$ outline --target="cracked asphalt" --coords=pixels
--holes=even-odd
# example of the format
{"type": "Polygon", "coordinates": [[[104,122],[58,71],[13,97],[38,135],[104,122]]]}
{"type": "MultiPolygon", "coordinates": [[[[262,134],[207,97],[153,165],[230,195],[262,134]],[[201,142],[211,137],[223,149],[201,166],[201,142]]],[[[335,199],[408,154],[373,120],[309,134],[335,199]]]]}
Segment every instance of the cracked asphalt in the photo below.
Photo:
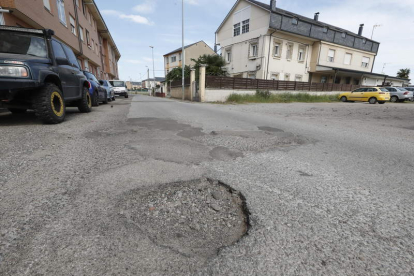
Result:
{"type": "Polygon", "coordinates": [[[80,114],[74,109],[68,109],[68,121],[59,125],[41,125],[32,113],[17,116],[0,111],[0,275],[385,275],[414,275],[414,145],[414,103],[371,105],[362,103],[218,105],[182,102],[139,95],[97,108],[91,114],[80,114]],[[206,179],[222,182],[241,194],[249,213],[249,232],[241,236],[239,212],[226,202],[232,202],[232,196],[225,194],[223,189],[207,186],[206,179]],[[222,240],[208,243],[217,234],[222,240]],[[179,210],[173,217],[167,214],[179,210]],[[237,233],[239,240],[234,242],[237,233]]]}

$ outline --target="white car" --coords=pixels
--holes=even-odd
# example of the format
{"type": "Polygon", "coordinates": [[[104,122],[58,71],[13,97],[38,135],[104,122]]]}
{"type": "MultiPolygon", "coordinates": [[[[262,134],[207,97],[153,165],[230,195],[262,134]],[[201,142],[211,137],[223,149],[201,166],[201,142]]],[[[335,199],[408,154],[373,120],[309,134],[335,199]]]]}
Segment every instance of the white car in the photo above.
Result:
{"type": "Polygon", "coordinates": [[[109,81],[113,88],[116,96],[123,96],[126,98],[130,97],[129,96],[128,94],[128,90],[125,82],[120,80],[111,80],[109,81]]]}

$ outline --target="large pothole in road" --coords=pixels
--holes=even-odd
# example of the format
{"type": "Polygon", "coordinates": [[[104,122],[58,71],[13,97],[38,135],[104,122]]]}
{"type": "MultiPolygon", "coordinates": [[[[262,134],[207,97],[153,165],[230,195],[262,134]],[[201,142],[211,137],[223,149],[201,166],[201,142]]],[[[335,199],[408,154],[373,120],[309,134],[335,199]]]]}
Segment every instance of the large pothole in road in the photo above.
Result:
{"type": "Polygon", "coordinates": [[[207,179],[196,180],[169,184],[149,190],[135,190],[122,199],[121,212],[127,219],[128,223],[132,223],[146,233],[153,242],[160,246],[169,248],[183,255],[190,257],[194,256],[207,258],[217,253],[220,248],[234,244],[247,233],[249,225],[249,215],[244,198],[241,194],[223,183],[207,179]]]}

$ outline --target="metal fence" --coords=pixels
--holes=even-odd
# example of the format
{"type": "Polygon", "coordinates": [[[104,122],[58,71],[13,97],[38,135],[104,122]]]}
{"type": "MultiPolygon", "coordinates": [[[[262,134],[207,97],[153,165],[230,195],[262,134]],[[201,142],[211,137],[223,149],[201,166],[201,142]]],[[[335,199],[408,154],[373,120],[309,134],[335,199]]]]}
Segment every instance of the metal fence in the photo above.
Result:
{"type": "MultiPolygon", "coordinates": [[[[178,79],[180,80],[175,80],[171,82],[170,87],[173,88],[182,87],[182,79],[178,79]]],[[[186,87],[190,86],[190,78],[186,78],[185,81],[185,85],[186,87]]]]}
{"type": "Polygon", "coordinates": [[[259,90],[273,90],[296,91],[352,91],[363,86],[358,85],[344,84],[317,83],[303,82],[289,81],[269,80],[253,79],[241,78],[223,77],[207,75],[206,78],[206,88],[223,89],[236,89],[259,90]]]}

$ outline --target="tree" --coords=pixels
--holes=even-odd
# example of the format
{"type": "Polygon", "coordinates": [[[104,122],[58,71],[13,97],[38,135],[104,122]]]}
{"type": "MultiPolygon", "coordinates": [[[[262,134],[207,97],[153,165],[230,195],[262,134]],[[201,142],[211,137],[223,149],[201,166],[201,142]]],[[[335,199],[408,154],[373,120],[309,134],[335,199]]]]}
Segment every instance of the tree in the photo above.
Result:
{"type": "MultiPolygon", "coordinates": [[[[167,74],[166,79],[167,82],[171,81],[178,80],[182,79],[182,67],[178,67],[173,69],[167,74]]],[[[185,69],[185,78],[190,78],[191,67],[190,69],[190,67],[186,65],[184,71],[185,69]]]]}
{"type": "Polygon", "coordinates": [[[204,56],[200,56],[197,60],[193,59],[191,60],[195,63],[194,67],[196,70],[196,75],[198,78],[199,74],[199,69],[202,65],[206,65],[206,74],[208,75],[221,76],[227,76],[227,72],[222,68],[226,66],[226,61],[221,56],[217,55],[202,55],[204,56]]]}
{"type": "Polygon", "coordinates": [[[408,67],[407,69],[400,69],[398,73],[397,72],[397,77],[405,79],[409,79],[411,71],[408,67]]]}

